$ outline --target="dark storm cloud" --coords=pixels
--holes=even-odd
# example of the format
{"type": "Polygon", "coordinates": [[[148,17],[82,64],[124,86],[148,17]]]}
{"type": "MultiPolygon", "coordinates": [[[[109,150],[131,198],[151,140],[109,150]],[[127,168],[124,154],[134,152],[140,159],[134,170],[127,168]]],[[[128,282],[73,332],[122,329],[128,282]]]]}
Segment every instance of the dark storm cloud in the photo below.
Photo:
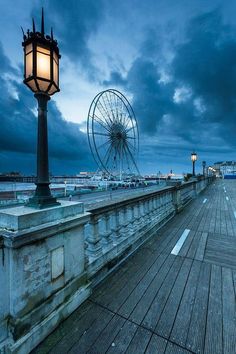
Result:
{"type": "MultiPolygon", "coordinates": [[[[159,134],[161,140],[163,136],[175,136],[177,142],[179,137],[192,146],[207,150],[211,149],[217,139],[222,143],[231,144],[231,148],[236,145],[235,140],[236,94],[236,52],[235,29],[224,24],[222,18],[220,10],[216,10],[193,18],[187,25],[184,38],[178,45],[172,43],[172,53],[173,59],[164,63],[162,51],[157,31],[153,30],[149,32],[145,42],[140,49],[138,57],[133,63],[127,75],[124,89],[129,91],[133,96],[133,106],[138,117],[142,132],[148,135],[159,134]]],[[[123,84],[115,79],[120,75],[113,72],[111,78],[115,84],[121,85],[123,84]]],[[[178,142],[175,147],[178,149],[178,142]]]]}
{"type": "MultiPolygon", "coordinates": [[[[97,74],[98,70],[93,63],[93,54],[89,48],[88,42],[92,34],[95,34],[100,24],[104,19],[103,8],[104,10],[103,0],[75,0],[65,1],[51,0],[45,2],[44,6],[46,19],[45,20],[46,26],[53,26],[57,40],[60,42],[60,50],[64,53],[76,64],[82,64],[83,70],[87,71],[91,79],[94,79],[97,74]]],[[[40,21],[38,14],[40,14],[40,6],[32,10],[32,15],[37,17],[39,25],[40,21]]]]}
{"type": "MultiPolygon", "coordinates": [[[[0,154],[1,158],[0,165],[1,170],[7,170],[6,165],[13,165],[15,169],[22,170],[27,161],[31,163],[35,153],[36,147],[37,119],[36,114],[36,103],[31,92],[20,82],[19,84],[14,78],[17,72],[11,67],[7,58],[4,54],[0,45],[0,83],[2,91],[4,94],[0,96],[0,154]]],[[[73,165],[73,171],[83,167],[87,167],[91,164],[86,135],[79,130],[78,124],[72,123],[64,120],[55,103],[54,101],[49,102],[48,124],[49,146],[49,152],[52,159],[51,167],[56,166],[59,160],[61,164],[61,171],[68,171],[73,165]]],[[[34,171],[32,164],[28,166],[27,171],[34,171]]]]}
{"type": "Polygon", "coordinates": [[[199,98],[202,102],[203,112],[201,116],[203,123],[211,123],[218,124],[220,133],[228,141],[235,146],[235,141],[234,137],[235,133],[236,101],[235,99],[236,83],[236,51],[235,30],[223,24],[219,11],[215,11],[198,17],[191,21],[187,29],[187,36],[186,43],[180,45],[177,49],[175,58],[172,64],[173,74],[177,82],[181,84],[191,86],[195,98],[199,98]]]}

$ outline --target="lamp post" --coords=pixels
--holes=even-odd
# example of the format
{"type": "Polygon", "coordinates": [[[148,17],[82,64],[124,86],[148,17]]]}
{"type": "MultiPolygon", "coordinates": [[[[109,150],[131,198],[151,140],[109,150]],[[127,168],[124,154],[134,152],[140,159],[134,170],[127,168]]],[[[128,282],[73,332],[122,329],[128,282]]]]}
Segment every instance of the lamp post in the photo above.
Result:
{"type": "Polygon", "coordinates": [[[32,31],[27,30],[27,34],[23,34],[23,40],[22,45],[24,49],[24,83],[33,91],[38,103],[38,128],[37,151],[37,171],[36,188],[34,196],[30,198],[27,205],[37,208],[43,208],[53,206],[60,204],[56,200],[52,195],[49,187],[50,183],[49,178],[48,149],[47,118],[47,104],[50,99],[50,96],[59,91],[59,61],[60,57],[59,50],[57,43],[54,39],[52,29],[51,30],[51,36],[45,35],[44,28],[44,15],[42,9],[41,32],[36,32],[34,20],[33,21],[32,31]]]}
{"type": "Polygon", "coordinates": [[[205,178],[206,165],[206,161],[202,161],[203,175],[205,178]]]}
{"type": "Polygon", "coordinates": [[[192,167],[192,175],[195,176],[195,163],[197,159],[197,155],[194,151],[192,154],[191,152],[192,167]]]}

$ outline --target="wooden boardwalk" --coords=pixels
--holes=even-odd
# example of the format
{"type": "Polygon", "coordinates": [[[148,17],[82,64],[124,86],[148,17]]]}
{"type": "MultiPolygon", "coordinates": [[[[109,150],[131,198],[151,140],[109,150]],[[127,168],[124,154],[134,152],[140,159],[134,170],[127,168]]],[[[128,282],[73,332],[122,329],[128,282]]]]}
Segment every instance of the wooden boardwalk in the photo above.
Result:
{"type": "Polygon", "coordinates": [[[50,335],[33,353],[52,353],[101,354],[105,353],[148,354],[202,353],[209,354],[236,354],[236,181],[218,181],[212,185],[184,210],[158,232],[156,236],[143,246],[121,267],[95,289],[91,297],[50,335]],[[177,256],[170,253],[185,230],[190,230],[177,256]]]}

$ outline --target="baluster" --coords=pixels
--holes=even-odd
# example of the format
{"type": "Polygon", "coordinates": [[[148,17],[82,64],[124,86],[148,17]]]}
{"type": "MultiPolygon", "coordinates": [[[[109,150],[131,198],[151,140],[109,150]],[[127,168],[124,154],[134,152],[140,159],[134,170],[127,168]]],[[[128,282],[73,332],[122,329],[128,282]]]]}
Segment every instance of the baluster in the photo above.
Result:
{"type": "Polygon", "coordinates": [[[102,219],[101,232],[102,239],[102,243],[105,245],[108,245],[112,243],[112,239],[111,237],[112,231],[111,233],[110,213],[108,212],[107,211],[102,219]]]}
{"type": "Polygon", "coordinates": [[[139,230],[140,224],[140,215],[139,206],[137,202],[134,206],[134,217],[135,221],[134,222],[134,226],[136,230],[139,230]]]}
{"type": "Polygon", "coordinates": [[[121,235],[120,236],[120,231],[119,214],[119,210],[115,209],[112,214],[112,218],[111,216],[112,222],[111,228],[112,232],[112,237],[115,241],[118,240],[121,235]]]}
{"type": "Polygon", "coordinates": [[[91,220],[89,224],[85,225],[85,234],[87,246],[86,249],[86,253],[89,258],[96,258],[102,255],[102,249],[100,241],[101,241],[101,235],[99,234],[98,221],[97,217],[91,216],[91,220]]]}
{"type": "Polygon", "coordinates": [[[120,231],[121,237],[125,238],[127,237],[126,230],[127,223],[126,220],[126,207],[124,206],[121,210],[120,208],[119,215],[120,227],[120,231]]]}
{"type": "Polygon", "coordinates": [[[130,237],[133,233],[133,211],[132,206],[127,206],[126,213],[127,211],[126,215],[127,219],[127,232],[129,236],[127,237],[130,237]]]}

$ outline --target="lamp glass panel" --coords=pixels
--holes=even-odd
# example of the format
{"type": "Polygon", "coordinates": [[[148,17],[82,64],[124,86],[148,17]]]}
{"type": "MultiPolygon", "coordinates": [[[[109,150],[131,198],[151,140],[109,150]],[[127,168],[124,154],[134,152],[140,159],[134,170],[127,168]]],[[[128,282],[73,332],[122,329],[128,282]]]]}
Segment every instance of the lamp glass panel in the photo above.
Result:
{"type": "Polygon", "coordinates": [[[25,77],[26,79],[32,76],[33,74],[33,53],[32,51],[27,54],[26,53],[25,62],[25,77]]]}
{"type": "Polygon", "coordinates": [[[50,80],[50,51],[44,48],[40,47],[37,46],[37,77],[45,78],[46,79],[50,80]]]}
{"type": "Polygon", "coordinates": [[[55,52],[54,50],[53,54],[53,58],[56,62],[58,65],[59,59],[58,61],[58,56],[55,52]]]}
{"type": "Polygon", "coordinates": [[[49,95],[53,95],[54,93],[58,91],[56,87],[53,85],[52,85],[48,93],[49,95]]]}
{"type": "Polygon", "coordinates": [[[27,54],[32,51],[33,47],[32,49],[32,43],[28,44],[25,48],[25,53],[27,54]]]}
{"type": "Polygon", "coordinates": [[[37,87],[34,79],[29,80],[31,81],[27,81],[27,85],[30,87],[33,92],[37,92],[37,87]]]}
{"type": "Polygon", "coordinates": [[[57,84],[55,85],[59,86],[58,77],[58,65],[54,59],[53,60],[53,81],[57,84]]]}
{"type": "Polygon", "coordinates": [[[39,88],[41,92],[46,92],[48,88],[50,83],[49,82],[37,79],[37,81],[39,88]]]}

